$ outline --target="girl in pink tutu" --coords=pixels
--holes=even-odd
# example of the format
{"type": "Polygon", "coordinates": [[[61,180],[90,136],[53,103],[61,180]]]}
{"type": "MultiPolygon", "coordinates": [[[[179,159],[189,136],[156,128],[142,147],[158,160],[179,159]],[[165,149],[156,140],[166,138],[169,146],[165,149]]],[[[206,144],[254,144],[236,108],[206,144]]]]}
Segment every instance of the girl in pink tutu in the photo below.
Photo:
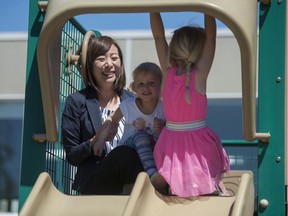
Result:
{"type": "Polygon", "coordinates": [[[151,13],[150,16],[151,27],[161,68],[165,79],[162,95],[164,112],[166,119],[166,124],[161,133],[156,144],[154,151],[155,162],[158,170],[170,187],[170,193],[178,196],[187,197],[218,193],[228,195],[221,180],[222,175],[226,172],[230,170],[229,160],[219,138],[211,129],[206,126],[206,119],[207,105],[206,88],[207,80],[212,64],[214,58],[216,39],[216,27],[215,18],[205,15],[205,28],[189,26],[185,26],[175,30],[170,43],[168,47],[162,20],[159,13],[151,13]]]}

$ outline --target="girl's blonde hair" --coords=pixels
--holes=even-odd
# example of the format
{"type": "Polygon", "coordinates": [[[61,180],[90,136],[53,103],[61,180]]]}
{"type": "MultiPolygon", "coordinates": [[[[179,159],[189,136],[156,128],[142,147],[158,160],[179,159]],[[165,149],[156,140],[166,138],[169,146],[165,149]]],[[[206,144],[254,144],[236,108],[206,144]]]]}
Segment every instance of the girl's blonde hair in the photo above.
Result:
{"type": "Polygon", "coordinates": [[[156,64],[152,62],[146,62],[139,64],[134,70],[132,74],[133,80],[134,80],[137,75],[141,73],[148,74],[150,73],[156,75],[160,81],[161,83],[162,81],[162,73],[160,67],[156,64]]]}
{"type": "Polygon", "coordinates": [[[185,68],[186,74],[186,93],[185,98],[187,103],[191,103],[189,92],[189,86],[190,80],[191,70],[195,65],[199,59],[202,53],[206,38],[205,30],[203,28],[194,26],[184,26],[174,31],[171,41],[169,45],[169,62],[172,66],[181,67],[185,68]]]}

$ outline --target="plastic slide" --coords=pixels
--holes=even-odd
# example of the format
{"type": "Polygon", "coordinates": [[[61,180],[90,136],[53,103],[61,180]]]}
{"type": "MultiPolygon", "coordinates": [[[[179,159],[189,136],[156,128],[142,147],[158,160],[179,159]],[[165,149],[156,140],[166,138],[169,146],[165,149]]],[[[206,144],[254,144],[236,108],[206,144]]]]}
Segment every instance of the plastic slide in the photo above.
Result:
{"type": "Polygon", "coordinates": [[[224,183],[231,196],[227,197],[215,196],[202,196],[190,198],[182,198],[175,196],[164,196],[155,191],[150,182],[148,175],[144,172],[139,174],[130,195],[106,196],[90,195],[92,196],[74,195],[66,195],[62,193],[54,186],[48,173],[44,172],[40,174],[31,192],[23,206],[20,212],[19,216],[66,216],[83,215],[88,216],[90,215],[97,216],[161,216],[174,215],[181,216],[191,215],[204,216],[229,216],[252,216],[254,212],[254,193],[253,174],[249,171],[231,171],[230,175],[224,177],[224,183]]]}

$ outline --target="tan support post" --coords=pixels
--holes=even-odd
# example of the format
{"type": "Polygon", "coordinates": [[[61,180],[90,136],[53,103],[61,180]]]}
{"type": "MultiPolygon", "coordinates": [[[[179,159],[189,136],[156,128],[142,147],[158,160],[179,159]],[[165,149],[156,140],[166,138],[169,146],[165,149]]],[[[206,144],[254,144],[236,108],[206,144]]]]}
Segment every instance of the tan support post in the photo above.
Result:
{"type": "Polygon", "coordinates": [[[48,1],[38,1],[38,7],[41,11],[42,12],[46,12],[48,4],[48,1]]]}

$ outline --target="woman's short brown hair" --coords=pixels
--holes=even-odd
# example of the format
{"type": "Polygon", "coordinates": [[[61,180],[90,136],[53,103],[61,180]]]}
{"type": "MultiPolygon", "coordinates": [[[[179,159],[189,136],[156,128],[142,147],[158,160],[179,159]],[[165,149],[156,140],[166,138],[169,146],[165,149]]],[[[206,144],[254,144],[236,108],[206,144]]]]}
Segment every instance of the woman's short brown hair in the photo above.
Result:
{"type": "Polygon", "coordinates": [[[123,60],[123,55],[120,47],[116,41],[112,38],[108,36],[99,36],[97,37],[95,36],[90,39],[88,46],[87,53],[86,65],[88,77],[89,84],[95,87],[97,91],[99,91],[97,83],[93,75],[93,64],[96,58],[102,55],[105,55],[110,49],[113,44],[118,50],[119,57],[121,62],[121,67],[118,75],[115,81],[114,86],[114,90],[119,94],[121,93],[126,84],[126,77],[123,60]]]}

